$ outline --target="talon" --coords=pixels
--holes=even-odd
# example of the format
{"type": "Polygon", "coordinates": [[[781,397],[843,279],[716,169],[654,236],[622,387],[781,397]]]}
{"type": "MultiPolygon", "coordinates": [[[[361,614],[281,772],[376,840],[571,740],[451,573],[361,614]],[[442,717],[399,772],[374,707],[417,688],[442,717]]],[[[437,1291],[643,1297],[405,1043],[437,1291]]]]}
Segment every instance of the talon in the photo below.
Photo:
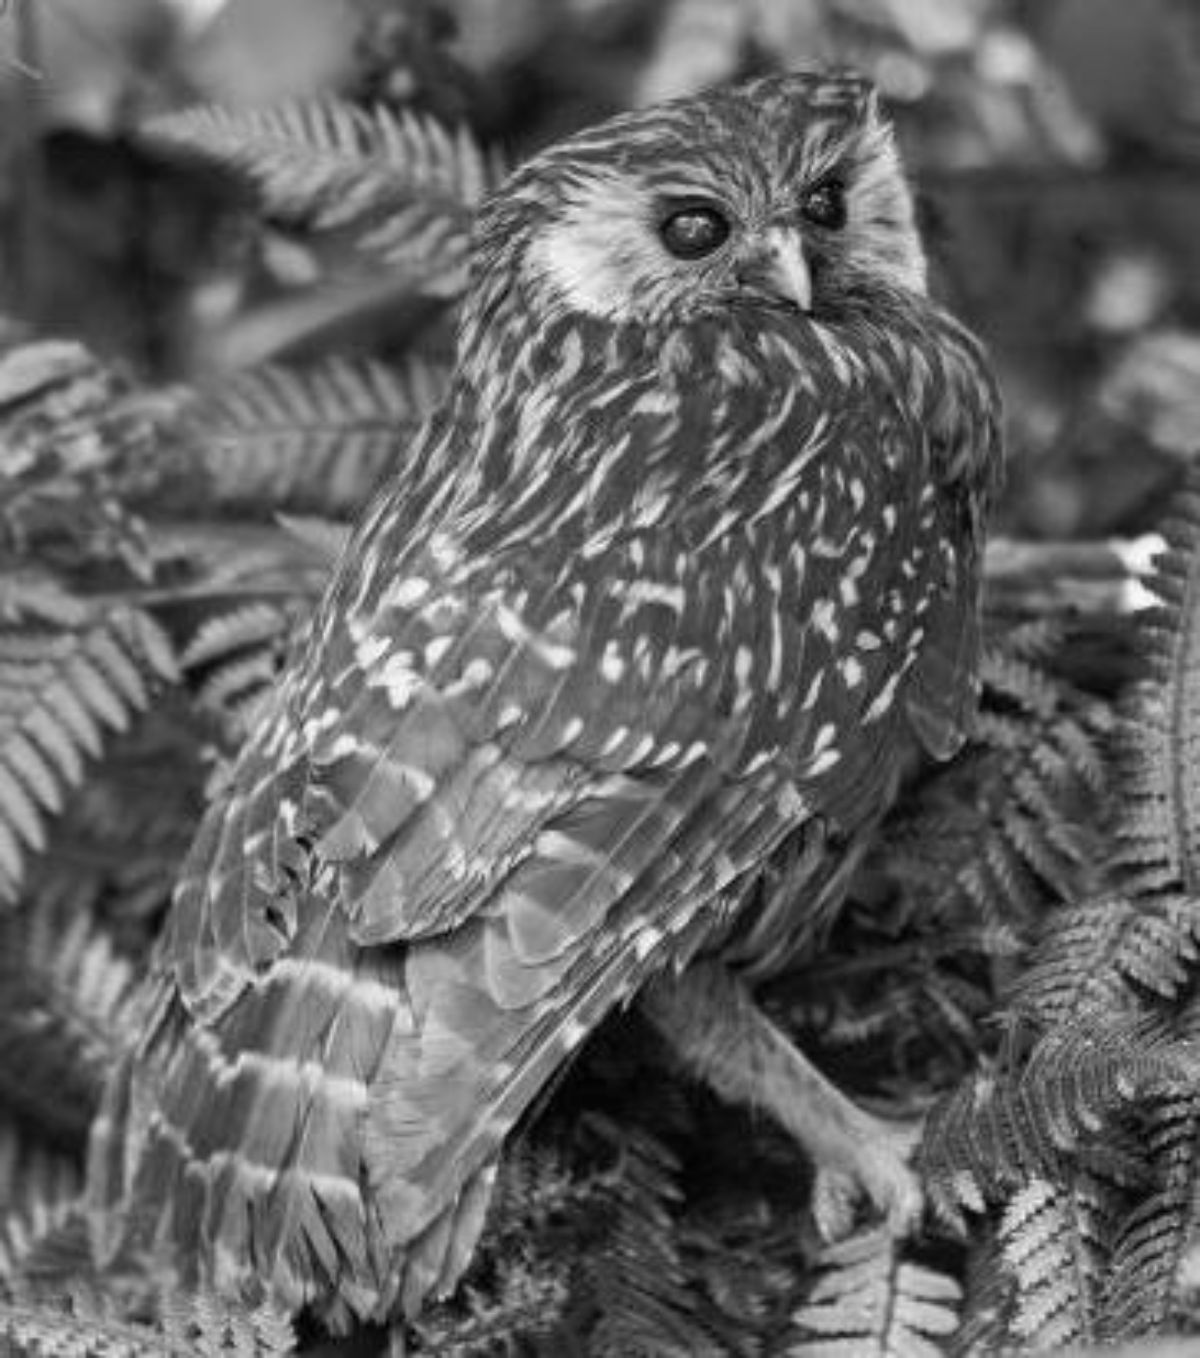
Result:
{"type": "Polygon", "coordinates": [[[846,1237],[856,1226],[856,1208],[865,1198],[878,1210],[891,1234],[901,1238],[912,1232],[923,1210],[924,1194],[918,1175],[908,1161],[920,1138],[920,1123],[902,1124],[888,1123],[865,1117],[841,1149],[840,1163],[818,1165],[811,1206],[818,1231],[824,1239],[831,1242],[846,1237]]]}

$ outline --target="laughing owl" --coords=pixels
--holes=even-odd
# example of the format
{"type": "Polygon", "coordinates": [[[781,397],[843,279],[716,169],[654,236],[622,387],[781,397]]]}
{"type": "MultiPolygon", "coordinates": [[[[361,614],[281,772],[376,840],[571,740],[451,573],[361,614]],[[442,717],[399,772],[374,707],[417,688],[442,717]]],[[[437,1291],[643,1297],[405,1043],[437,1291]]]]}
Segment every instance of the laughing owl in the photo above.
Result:
{"type": "Polygon", "coordinates": [[[480,211],[448,394],[345,547],[320,607],[190,851],[144,996],[141,1032],[110,1085],[92,1142],[91,1193],[101,1254],[148,1251],[219,1287],[313,1309],[335,1327],[391,1316],[454,1284],[473,1253],[505,1136],[605,1013],[641,994],[663,1030],[728,1093],[757,1099],[896,1220],[918,1201],[902,1157],[774,1031],[723,968],[732,938],[765,951],[804,943],[818,910],[803,894],[773,921],[743,919],[762,865],[789,838],[813,830],[846,843],[881,815],[914,748],[945,758],[959,747],[974,704],[982,521],[998,468],[997,397],[977,343],[926,295],[924,258],[892,134],[867,83],[846,74],[778,76],[621,116],[552,147],[521,166],[480,211]]]}

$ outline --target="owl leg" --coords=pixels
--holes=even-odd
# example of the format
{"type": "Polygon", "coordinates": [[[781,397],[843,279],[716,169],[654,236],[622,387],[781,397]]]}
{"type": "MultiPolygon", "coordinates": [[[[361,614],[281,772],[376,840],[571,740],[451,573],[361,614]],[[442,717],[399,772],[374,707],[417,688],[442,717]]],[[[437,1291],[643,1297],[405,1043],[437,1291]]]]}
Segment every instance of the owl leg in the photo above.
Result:
{"type": "Polygon", "coordinates": [[[718,964],[698,964],[676,977],[659,978],[641,993],[643,1010],[688,1066],[727,1101],[760,1107],[771,1114],[810,1154],[817,1172],[814,1207],[820,1229],[827,1235],[843,1235],[852,1223],[854,1197],[865,1195],[881,1210],[894,1234],[903,1235],[914,1225],[922,1206],[922,1190],[907,1157],[916,1144],[917,1130],[877,1119],[853,1103],[819,1072],[755,1003],[744,987],[718,964]]]}

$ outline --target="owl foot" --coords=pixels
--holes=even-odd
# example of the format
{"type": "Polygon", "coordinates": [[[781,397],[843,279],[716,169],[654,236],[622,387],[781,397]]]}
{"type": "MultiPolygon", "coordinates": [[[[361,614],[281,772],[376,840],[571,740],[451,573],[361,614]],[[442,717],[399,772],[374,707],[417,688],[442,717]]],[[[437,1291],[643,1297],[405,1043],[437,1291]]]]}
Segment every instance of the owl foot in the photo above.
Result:
{"type": "Polygon", "coordinates": [[[923,1208],[923,1192],[920,1181],[909,1160],[920,1139],[920,1123],[898,1124],[876,1119],[851,1104],[857,1124],[842,1146],[837,1162],[817,1163],[811,1208],[819,1234],[830,1243],[853,1233],[863,1200],[875,1207],[889,1233],[899,1238],[909,1235],[919,1219],[923,1208]]]}
{"type": "Polygon", "coordinates": [[[919,1125],[884,1122],[856,1105],[807,1060],[783,1032],[759,1009],[745,989],[718,964],[699,964],[679,976],[657,980],[642,995],[643,1010],[690,1067],[728,1101],[755,1106],[766,1111],[801,1144],[817,1168],[812,1208],[820,1231],[828,1240],[845,1236],[854,1225],[857,1209],[864,1199],[879,1211],[893,1235],[904,1236],[917,1223],[924,1198],[918,1177],[908,1162],[919,1138],[919,1125]]]}

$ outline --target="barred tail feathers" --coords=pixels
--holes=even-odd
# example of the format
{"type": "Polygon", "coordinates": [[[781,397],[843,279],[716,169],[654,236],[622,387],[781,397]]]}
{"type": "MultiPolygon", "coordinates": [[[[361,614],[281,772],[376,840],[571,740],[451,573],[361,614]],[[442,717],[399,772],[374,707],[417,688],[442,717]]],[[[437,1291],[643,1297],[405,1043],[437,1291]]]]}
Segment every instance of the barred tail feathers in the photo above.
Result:
{"type": "Polygon", "coordinates": [[[399,956],[357,949],[346,937],[343,915],[326,907],[310,937],[298,939],[308,954],[280,958],[211,1023],[196,1023],[169,979],[159,985],[166,1000],[158,1023],[112,1081],[93,1138],[89,1169],[98,1254],[110,1260],[127,1252],[171,1257],[186,1282],[203,1281],[250,1300],[266,1292],[291,1310],[310,1306],[340,1329],[352,1318],[381,1318],[391,1310],[387,1250],[365,1189],[361,1127],[367,1092],[394,1025],[411,1025],[399,956]]]}

